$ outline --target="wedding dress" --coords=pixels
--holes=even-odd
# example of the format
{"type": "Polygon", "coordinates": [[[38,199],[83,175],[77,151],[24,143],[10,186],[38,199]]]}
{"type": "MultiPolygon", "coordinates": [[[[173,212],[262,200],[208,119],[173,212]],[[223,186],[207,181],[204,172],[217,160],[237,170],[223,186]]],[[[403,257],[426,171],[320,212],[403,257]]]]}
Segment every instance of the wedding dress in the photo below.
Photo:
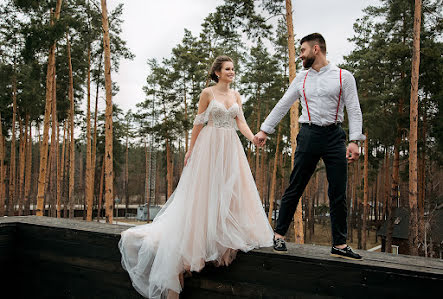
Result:
{"type": "Polygon", "coordinates": [[[164,298],[170,289],[178,293],[182,290],[178,275],[186,271],[200,271],[207,262],[211,261],[218,265],[228,265],[235,257],[237,250],[246,252],[255,248],[272,246],[273,231],[267,220],[246,156],[236,130],[236,119],[245,122],[241,107],[236,103],[228,108],[213,97],[205,111],[195,117],[194,125],[208,123],[202,129],[196,140],[191,156],[183,170],[180,180],[174,192],[152,223],[133,227],[123,232],[119,243],[123,268],[128,272],[134,287],[139,293],[148,298],[164,298]]]}

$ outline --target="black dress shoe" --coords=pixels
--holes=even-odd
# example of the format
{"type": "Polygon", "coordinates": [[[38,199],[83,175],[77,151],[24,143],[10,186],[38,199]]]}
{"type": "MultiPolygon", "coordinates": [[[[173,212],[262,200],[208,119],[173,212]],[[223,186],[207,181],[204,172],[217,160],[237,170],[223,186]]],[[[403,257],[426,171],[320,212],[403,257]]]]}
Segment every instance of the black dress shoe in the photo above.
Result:
{"type": "Polygon", "coordinates": [[[280,253],[286,253],[287,251],[287,249],[286,244],[284,239],[280,238],[275,239],[274,237],[273,243],[274,241],[274,245],[273,247],[275,252],[280,253]]]}
{"type": "Polygon", "coordinates": [[[348,246],[342,249],[332,246],[331,252],[331,256],[341,257],[342,258],[354,260],[361,260],[362,258],[359,254],[355,253],[350,246],[348,246]]]}

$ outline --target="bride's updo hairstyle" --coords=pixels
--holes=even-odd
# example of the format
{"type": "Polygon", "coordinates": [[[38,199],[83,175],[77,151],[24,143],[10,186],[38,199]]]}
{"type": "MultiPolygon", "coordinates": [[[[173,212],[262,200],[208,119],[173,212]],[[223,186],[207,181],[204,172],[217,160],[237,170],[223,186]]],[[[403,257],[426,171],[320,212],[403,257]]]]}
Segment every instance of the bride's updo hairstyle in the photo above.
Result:
{"type": "Polygon", "coordinates": [[[215,72],[221,72],[223,62],[232,62],[233,64],[233,60],[228,56],[222,55],[224,56],[218,56],[214,61],[211,67],[210,72],[210,78],[214,81],[218,83],[218,78],[215,72]]]}

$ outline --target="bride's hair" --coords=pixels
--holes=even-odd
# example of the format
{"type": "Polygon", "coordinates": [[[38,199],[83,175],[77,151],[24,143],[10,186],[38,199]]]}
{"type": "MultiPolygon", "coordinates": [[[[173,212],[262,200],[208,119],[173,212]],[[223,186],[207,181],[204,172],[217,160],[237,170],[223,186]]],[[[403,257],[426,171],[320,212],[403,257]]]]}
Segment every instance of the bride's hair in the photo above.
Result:
{"type": "Polygon", "coordinates": [[[232,58],[228,57],[230,56],[221,55],[223,56],[218,56],[214,61],[211,67],[210,72],[210,78],[216,82],[218,82],[218,78],[215,72],[220,72],[222,67],[223,62],[228,62],[226,61],[233,62],[232,58]]]}

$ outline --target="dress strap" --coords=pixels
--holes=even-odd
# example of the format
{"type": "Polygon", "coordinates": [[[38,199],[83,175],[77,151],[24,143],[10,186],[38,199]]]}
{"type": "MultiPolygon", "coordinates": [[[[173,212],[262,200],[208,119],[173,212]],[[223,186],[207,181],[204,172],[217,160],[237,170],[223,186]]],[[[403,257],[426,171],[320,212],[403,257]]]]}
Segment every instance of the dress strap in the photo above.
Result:
{"type": "Polygon", "coordinates": [[[212,94],[213,98],[214,99],[215,99],[215,95],[212,89],[212,88],[213,87],[209,88],[212,94]]]}

